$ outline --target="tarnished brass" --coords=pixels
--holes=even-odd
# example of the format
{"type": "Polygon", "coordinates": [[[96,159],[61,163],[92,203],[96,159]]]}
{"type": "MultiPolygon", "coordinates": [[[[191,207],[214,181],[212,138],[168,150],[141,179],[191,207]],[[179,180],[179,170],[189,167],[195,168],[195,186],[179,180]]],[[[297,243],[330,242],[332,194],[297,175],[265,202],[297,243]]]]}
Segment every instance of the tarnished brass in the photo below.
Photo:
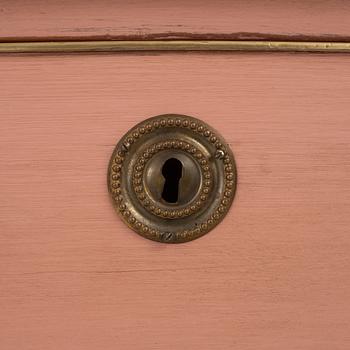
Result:
{"type": "Polygon", "coordinates": [[[236,185],[236,168],[233,156],[228,146],[218,133],[205,123],[192,117],[182,115],[166,114],[145,120],[127,132],[117,145],[111,158],[108,171],[108,188],[117,211],[125,223],[135,231],[146,238],[165,243],[183,243],[197,238],[208,232],[220,222],[229,210],[234,197],[236,185]]]}
{"type": "Polygon", "coordinates": [[[43,53],[100,52],[121,52],[150,51],[222,51],[233,52],[237,51],[248,52],[313,52],[336,53],[350,53],[350,42],[300,41],[271,41],[263,40],[259,41],[245,40],[131,40],[111,40],[105,41],[101,40],[99,41],[89,41],[35,42],[0,42],[0,53],[43,53]]]}

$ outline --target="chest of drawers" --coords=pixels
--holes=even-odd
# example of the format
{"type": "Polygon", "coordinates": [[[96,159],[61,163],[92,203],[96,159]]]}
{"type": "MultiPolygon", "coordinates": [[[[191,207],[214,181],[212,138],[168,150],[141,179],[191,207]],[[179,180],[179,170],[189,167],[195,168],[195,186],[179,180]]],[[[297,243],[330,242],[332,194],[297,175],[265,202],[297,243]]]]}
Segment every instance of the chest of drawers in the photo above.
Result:
{"type": "Polygon", "coordinates": [[[167,1],[111,2],[3,1],[0,7],[0,78],[0,348],[5,350],[20,349],[211,349],[304,349],[348,349],[350,345],[350,114],[350,59],[348,46],[350,29],[350,5],[343,1],[259,1],[173,2],[167,1]],[[132,126],[146,118],[165,113],[188,114],[207,122],[221,133],[234,152],[238,171],[238,182],[236,196],[230,211],[221,224],[205,236],[186,244],[172,245],[149,241],[132,232],[116,215],[108,195],[106,177],[109,159],[116,143],[132,126]]]}

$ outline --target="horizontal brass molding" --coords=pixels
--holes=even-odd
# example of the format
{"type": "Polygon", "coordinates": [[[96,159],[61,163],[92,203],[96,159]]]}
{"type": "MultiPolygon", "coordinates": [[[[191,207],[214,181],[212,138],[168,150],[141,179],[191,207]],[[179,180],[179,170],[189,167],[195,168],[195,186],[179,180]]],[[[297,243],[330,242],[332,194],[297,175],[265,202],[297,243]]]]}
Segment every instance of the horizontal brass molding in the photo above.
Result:
{"type": "Polygon", "coordinates": [[[350,42],[326,42],[278,41],[243,41],[221,40],[136,40],[134,41],[114,40],[112,41],[77,41],[55,42],[14,42],[10,43],[4,42],[0,43],[0,53],[63,53],[86,52],[125,52],[148,51],[232,51],[255,52],[299,52],[350,53],[350,42]]]}

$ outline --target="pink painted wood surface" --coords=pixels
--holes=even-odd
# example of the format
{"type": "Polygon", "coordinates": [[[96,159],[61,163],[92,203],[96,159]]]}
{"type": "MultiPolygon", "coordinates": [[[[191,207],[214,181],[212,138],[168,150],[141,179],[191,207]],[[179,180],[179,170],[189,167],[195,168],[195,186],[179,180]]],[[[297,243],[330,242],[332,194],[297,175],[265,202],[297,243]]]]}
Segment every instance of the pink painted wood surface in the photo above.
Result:
{"type": "Polygon", "coordinates": [[[40,40],[46,38],[54,39],[139,38],[211,38],[250,39],[292,39],[350,40],[350,2],[345,0],[239,0],[196,1],[144,0],[140,1],[108,0],[91,1],[79,0],[50,0],[16,1],[0,0],[0,40],[40,40]]]}
{"type": "Polygon", "coordinates": [[[350,237],[349,233],[350,217],[350,84],[349,55],[261,54],[153,54],[133,55],[0,56],[0,123],[0,348],[6,350],[51,349],[134,349],[273,350],[346,350],[350,348],[350,237]],[[193,115],[208,122],[222,133],[232,147],[237,160],[239,180],[238,191],[231,211],[219,227],[202,238],[184,245],[164,245],[143,239],[125,227],[113,210],[106,188],[106,174],[109,158],[116,142],[129,128],[146,117],[172,112],[193,115]]]}

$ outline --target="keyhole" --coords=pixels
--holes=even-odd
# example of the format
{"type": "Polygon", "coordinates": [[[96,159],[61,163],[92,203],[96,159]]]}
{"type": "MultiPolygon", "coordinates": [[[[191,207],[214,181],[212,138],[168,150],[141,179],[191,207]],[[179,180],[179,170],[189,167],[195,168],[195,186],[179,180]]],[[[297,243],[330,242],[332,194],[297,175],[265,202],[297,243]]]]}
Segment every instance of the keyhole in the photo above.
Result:
{"type": "Polygon", "coordinates": [[[162,168],[162,174],[165,179],[164,187],[163,188],[162,197],[166,202],[171,203],[175,203],[178,201],[179,191],[179,183],[182,176],[182,163],[178,159],[174,158],[169,158],[164,164],[162,168]]]}

